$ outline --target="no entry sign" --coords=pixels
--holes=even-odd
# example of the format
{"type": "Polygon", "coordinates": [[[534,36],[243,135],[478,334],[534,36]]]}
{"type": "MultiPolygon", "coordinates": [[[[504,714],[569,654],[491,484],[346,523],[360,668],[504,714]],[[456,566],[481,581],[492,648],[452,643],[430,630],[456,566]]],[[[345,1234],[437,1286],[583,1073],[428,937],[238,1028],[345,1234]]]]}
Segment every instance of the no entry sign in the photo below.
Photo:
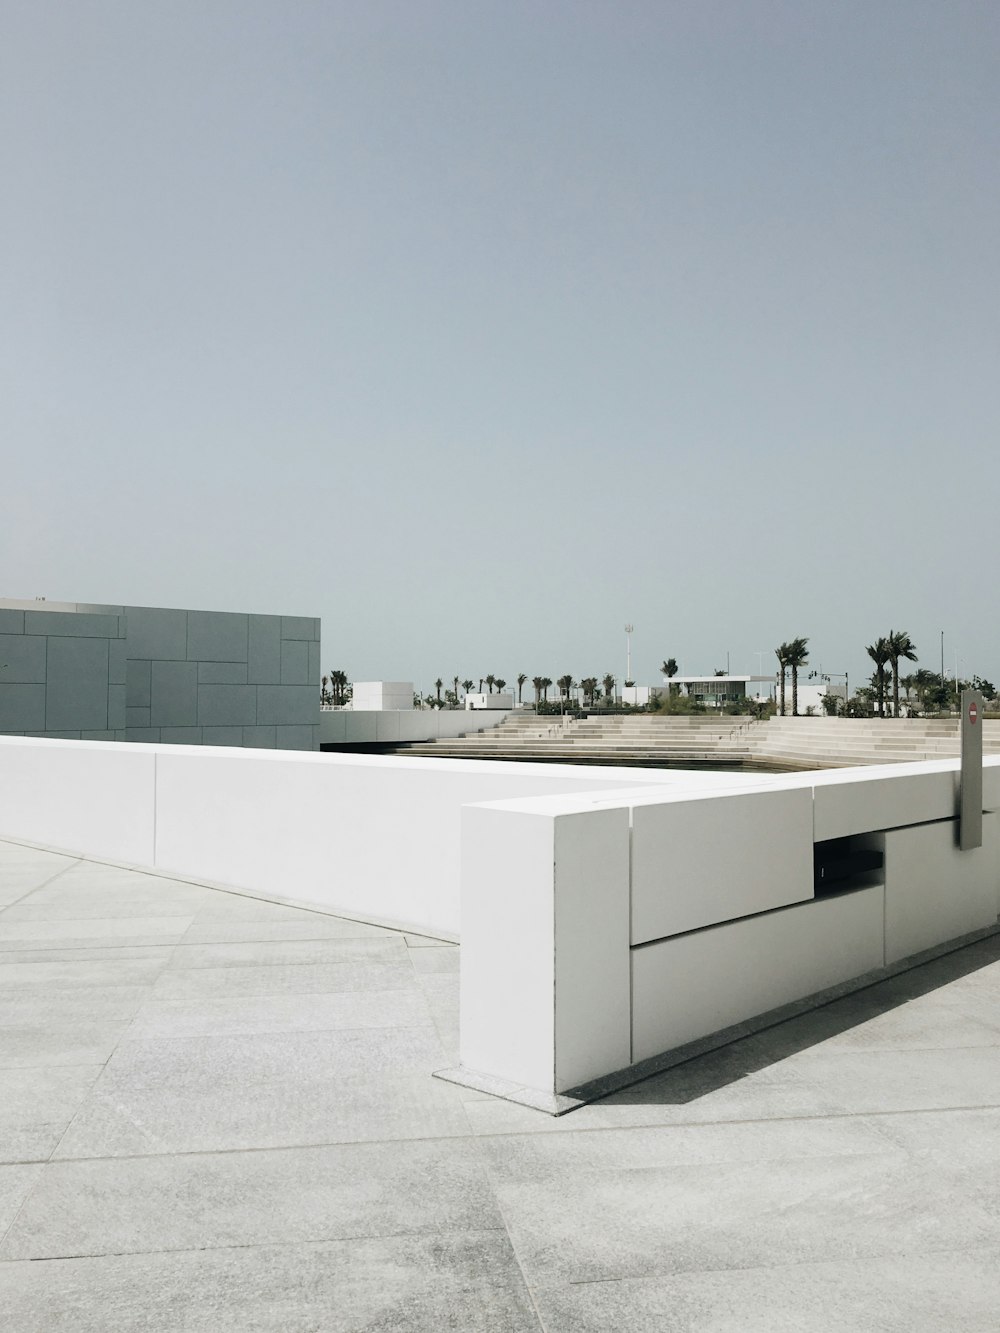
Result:
{"type": "Polygon", "coordinates": [[[974,725],[977,721],[978,717],[978,707],[976,701],[972,700],[969,705],[968,712],[969,722],[974,725]]]}

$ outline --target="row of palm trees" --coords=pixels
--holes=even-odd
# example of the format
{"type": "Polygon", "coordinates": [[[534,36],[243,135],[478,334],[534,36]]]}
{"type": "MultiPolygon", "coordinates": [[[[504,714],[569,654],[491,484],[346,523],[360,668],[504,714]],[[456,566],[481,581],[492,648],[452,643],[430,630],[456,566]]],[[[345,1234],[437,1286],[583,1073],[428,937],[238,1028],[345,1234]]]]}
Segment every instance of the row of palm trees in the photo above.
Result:
{"type": "Polygon", "coordinates": [[[807,644],[809,638],[799,637],[778,646],[775,651],[779,664],[780,694],[780,714],[784,717],[786,709],[786,672],[790,670],[792,679],[792,716],[798,716],[798,670],[808,662],[807,644]]]}
{"type": "Polygon", "coordinates": [[[885,717],[886,695],[886,674],[891,671],[893,696],[893,716],[899,717],[900,660],[917,661],[916,647],[906,631],[897,631],[890,629],[888,635],[878,638],[874,644],[866,645],[866,651],[875,664],[875,677],[878,712],[880,717],[885,717]]]}

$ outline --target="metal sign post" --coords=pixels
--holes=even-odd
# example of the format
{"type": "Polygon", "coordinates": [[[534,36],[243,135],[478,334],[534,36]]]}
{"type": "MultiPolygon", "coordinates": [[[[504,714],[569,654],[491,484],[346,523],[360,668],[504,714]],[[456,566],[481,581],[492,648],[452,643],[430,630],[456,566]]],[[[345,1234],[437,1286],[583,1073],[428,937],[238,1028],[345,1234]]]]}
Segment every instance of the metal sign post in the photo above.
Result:
{"type": "Polygon", "coordinates": [[[984,700],[978,690],[965,690],[961,696],[961,752],[959,830],[959,846],[962,851],[982,847],[983,743],[982,739],[984,700]]]}

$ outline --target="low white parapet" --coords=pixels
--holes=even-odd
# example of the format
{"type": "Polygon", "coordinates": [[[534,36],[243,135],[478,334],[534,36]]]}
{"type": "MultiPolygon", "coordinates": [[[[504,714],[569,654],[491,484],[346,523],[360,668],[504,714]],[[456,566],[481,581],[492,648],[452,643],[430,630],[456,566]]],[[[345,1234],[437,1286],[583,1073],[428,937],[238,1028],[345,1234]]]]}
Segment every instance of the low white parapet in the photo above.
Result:
{"type": "Polygon", "coordinates": [[[748,788],[744,777],[730,776],[728,788],[623,791],[499,801],[464,811],[460,1068],[442,1076],[557,1113],[650,1072],[674,1052],[829,989],[882,975],[927,951],[996,927],[1000,916],[1000,757],[984,761],[983,846],[963,852],[957,839],[958,760],[783,775],[748,788]],[[820,866],[859,865],[842,879],[818,876],[813,857],[820,866]],[[876,851],[875,866],[850,858],[876,851]]]}
{"type": "Polygon", "coordinates": [[[467,693],[464,702],[466,710],[512,710],[514,706],[514,699],[511,693],[467,693]]]}

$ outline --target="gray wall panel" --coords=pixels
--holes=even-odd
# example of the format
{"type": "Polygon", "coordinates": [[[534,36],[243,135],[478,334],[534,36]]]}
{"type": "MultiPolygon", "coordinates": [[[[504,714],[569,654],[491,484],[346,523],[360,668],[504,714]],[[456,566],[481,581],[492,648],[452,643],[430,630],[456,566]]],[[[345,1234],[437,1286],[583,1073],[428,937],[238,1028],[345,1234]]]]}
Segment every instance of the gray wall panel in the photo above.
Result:
{"type": "Polygon", "coordinates": [[[265,748],[274,749],[276,743],[275,736],[276,728],[272,726],[245,726],[243,730],[243,745],[252,748],[265,748]]]}
{"type": "Polygon", "coordinates": [[[319,748],[317,739],[318,727],[301,725],[299,726],[276,726],[275,731],[276,735],[275,744],[277,749],[302,750],[313,750],[319,748]]]}
{"type": "Polygon", "coordinates": [[[198,700],[197,667],[196,662],[154,661],[152,666],[150,703],[151,707],[150,725],[155,728],[198,725],[198,700]]]}
{"type": "Polygon", "coordinates": [[[160,743],[199,745],[202,744],[202,728],[198,727],[164,727],[160,729],[160,743]]]}
{"type": "Polygon", "coordinates": [[[25,633],[31,635],[56,635],[63,637],[117,638],[119,633],[118,616],[81,615],[70,612],[25,611],[25,633]]]}
{"type": "Polygon", "coordinates": [[[51,636],[48,640],[45,729],[103,730],[108,728],[108,683],[109,643],[107,638],[74,637],[68,638],[51,636]]]}
{"type": "Polygon", "coordinates": [[[198,662],[198,678],[199,684],[246,684],[248,676],[247,662],[203,662],[198,662]]]}
{"type": "Polygon", "coordinates": [[[281,635],[282,639],[312,641],[318,639],[317,620],[311,617],[281,616],[281,635]]]}
{"type": "Polygon", "coordinates": [[[126,688],[124,684],[108,684],[108,729],[114,730],[126,728],[126,688]]]}
{"type": "Polygon", "coordinates": [[[202,728],[203,744],[220,746],[243,747],[243,728],[238,726],[231,727],[225,726],[210,727],[202,728]]]}
{"type": "Polygon", "coordinates": [[[210,661],[223,662],[246,661],[248,652],[248,616],[240,613],[188,611],[188,637],[187,656],[190,661],[210,661]]]}
{"type": "Polygon", "coordinates": [[[319,726],[319,693],[309,686],[258,685],[257,690],[257,724],[293,725],[302,724],[319,726]]]}
{"type": "Polygon", "coordinates": [[[150,724],[150,709],[148,706],[144,707],[135,707],[127,706],[125,712],[125,723],[127,728],[148,728],[150,724]]]}
{"type": "Polygon", "coordinates": [[[126,664],[126,702],[129,707],[148,707],[150,703],[151,685],[151,662],[147,660],[140,660],[129,658],[126,664]]]}
{"type": "Polygon", "coordinates": [[[318,641],[309,644],[308,674],[307,683],[319,690],[321,681],[320,652],[320,645],[318,641]]]}
{"type": "Polygon", "coordinates": [[[177,609],[139,607],[125,607],[125,614],[128,646],[127,653],[129,658],[157,660],[185,660],[187,656],[187,611],[177,609]]]}
{"type": "Polygon", "coordinates": [[[253,615],[249,617],[249,664],[248,679],[249,683],[276,683],[280,681],[281,665],[281,650],[280,617],[253,615]]]}
{"type": "Polygon", "coordinates": [[[312,645],[306,642],[283,640],[281,646],[281,667],[280,682],[284,685],[309,685],[309,649],[312,645]]]}
{"type": "Polygon", "coordinates": [[[0,731],[17,734],[43,732],[45,727],[45,684],[9,684],[0,689],[0,731]]]}
{"type": "Polygon", "coordinates": [[[127,641],[122,637],[110,640],[109,649],[109,683],[115,685],[125,685],[127,678],[127,641]]]}
{"type": "Polygon", "coordinates": [[[201,685],[198,692],[198,724],[205,727],[254,725],[257,721],[257,686],[229,685],[201,685]]]}
{"type": "Polygon", "coordinates": [[[46,647],[47,641],[46,637],[18,634],[0,634],[0,684],[44,683],[46,678],[46,647]]]}
{"type": "Polygon", "coordinates": [[[19,610],[0,608],[0,633],[7,634],[15,634],[19,635],[24,633],[24,610],[19,610]]]}

